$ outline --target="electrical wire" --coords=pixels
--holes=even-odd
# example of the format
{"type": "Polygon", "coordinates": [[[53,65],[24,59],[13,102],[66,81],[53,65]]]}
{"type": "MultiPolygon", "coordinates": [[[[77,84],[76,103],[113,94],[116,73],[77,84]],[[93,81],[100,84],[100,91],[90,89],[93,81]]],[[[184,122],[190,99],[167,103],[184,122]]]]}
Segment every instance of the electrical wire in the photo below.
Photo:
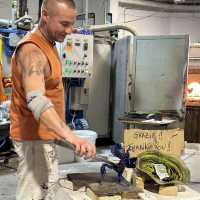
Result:
{"type": "MultiPolygon", "coordinates": [[[[137,18],[137,19],[125,21],[122,23],[129,23],[130,22],[143,20],[147,18],[150,18],[155,15],[155,13],[147,16],[137,18]]],[[[127,15],[127,14],[126,13],[126,15],[127,15]]]]}
{"type": "MultiPolygon", "coordinates": [[[[171,18],[171,19],[175,18],[173,19],[182,19],[186,20],[190,21],[188,20],[196,22],[200,20],[200,17],[177,17],[169,16],[171,17],[167,16],[154,16],[148,15],[150,16],[140,17],[139,18],[132,20],[123,22],[126,23],[132,21],[137,21],[152,17],[163,19],[171,18]]],[[[137,17],[137,16],[129,14],[126,15],[128,16],[132,16],[137,17]]]]}
{"type": "Polygon", "coordinates": [[[172,18],[179,19],[183,19],[193,21],[195,22],[200,19],[200,17],[195,16],[193,17],[186,17],[170,16],[156,16],[157,14],[157,12],[155,12],[149,15],[145,16],[139,16],[132,14],[127,14],[126,11],[131,9],[124,9],[124,14],[123,12],[124,18],[125,20],[125,16],[129,16],[138,17],[137,19],[129,20],[128,21],[124,20],[123,23],[128,23],[136,21],[140,21],[148,18],[154,17],[162,19],[172,18]]]}
{"type": "Polygon", "coordinates": [[[75,125],[74,120],[76,115],[74,111],[73,117],[71,123],[74,129],[75,129],[76,126],[75,125]]]}

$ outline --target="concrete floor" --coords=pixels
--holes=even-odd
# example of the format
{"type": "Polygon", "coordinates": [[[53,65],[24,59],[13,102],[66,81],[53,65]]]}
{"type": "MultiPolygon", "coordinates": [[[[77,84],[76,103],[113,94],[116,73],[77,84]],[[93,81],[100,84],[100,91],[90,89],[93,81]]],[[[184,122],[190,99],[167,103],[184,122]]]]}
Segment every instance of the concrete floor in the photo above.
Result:
{"type": "MultiPolygon", "coordinates": [[[[17,179],[16,174],[17,173],[12,170],[4,170],[4,173],[1,173],[0,178],[0,200],[15,200],[16,183],[17,179]]],[[[86,163],[76,163],[60,165],[60,177],[65,177],[67,173],[77,173],[81,171],[84,172],[98,172],[98,170],[101,165],[101,163],[99,162],[91,162],[90,164],[86,163]]],[[[66,200],[64,199],[58,199],[61,200],[66,200]]]]}
{"type": "MultiPolygon", "coordinates": [[[[10,169],[0,168],[0,200],[15,200],[16,182],[16,173],[15,171],[10,169]]],[[[102,163],[100,162],[88,162],[84,161],[86,162],[76,162],[65,164],[59,165],[60,172],[60,176],[61,178],[66,177],[66,174],[71,173],[75,173],[86,172],[84,173],[91,172],[98,172],[102,163]]],[[[194,199],[192,198],[185,199],[188,200],[200,200],[200,182],[196,182],[198,183],[194,183],[188,184],[189,188],[193,189],[196,197],[198,197],[194,199]]],[[[78,200],[87,199],[87,197],[79,198],[75,197],[76,198],[67,198],[66,195],[66,191],[61,191],[59,195],[59,200],[65,200],[73,199],[78,200]]],[[[108,155],[109,151],[105,149],[100,148],[99,150],[98,148],[98,154],[104,154],[108,155]]],[[[148,198],[149,193],[146,193],[147,197],[146,199],[153,200],[152,197],[148,198]]],[[[155,200],[160,200],[160,198],[155,198],[155,200]]],[[[80,197],[80,194],[75,194],[77,195],[80,197]]],[[[182,200],[186,198],[180,198],[182,200]]],[[[167,199],[169,198],[165,198],[163,199],[167,199]]]]}
{"type": "MultiPolygon", "coordinates": [[[[1,174],[0,177],[0,200],[15,200],[16,180],[16,173],[11,170],[7,170],[5,174],[1,174]]],[[[60,175],[61,177],[65,177],[67,173],[89,172],[98,172],[99,169],[102,163],[100,162],[92,162],[88,163],[84,162],[86,163],[75,163],[60,165],[60,175]]],[[[200,183],[193,183],[189,184],[190,189],[191,188],[195,191],[199,192],[194,195],[198,198],[194,200],[200,200],[200,188],[200,183]],[[199,196],[199,199],[198,197],[196,196],[199,196]]],[[[66,197],[66,191],[60,191],[59,198],[60,196],[59,200],[72,199],[66,197]],[[63,198],[60,197],[64,196],[63,197],[63,198]]],[[[147,193],[146,195],[151,195],[147,193]]],[[[86,197],[82,198],[85,199],[85,198],[86,197]]],[[[77,200],[77,198],[74,199],[77,200]]],[[[187,199],[189,200],[191,198],[187,199]]]]}

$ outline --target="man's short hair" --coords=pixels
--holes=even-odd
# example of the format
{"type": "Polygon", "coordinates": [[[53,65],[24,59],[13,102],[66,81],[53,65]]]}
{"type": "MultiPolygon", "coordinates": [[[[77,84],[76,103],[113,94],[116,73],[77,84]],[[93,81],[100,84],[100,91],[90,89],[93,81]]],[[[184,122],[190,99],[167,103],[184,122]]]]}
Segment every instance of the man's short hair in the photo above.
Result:
{"type": "Polygon", "coordinates": [[[44,8],[48,9],[48,5],[50,2],[50,4],[55,2],[56,4],[56,2],[59,3],[66,3],[70,8],[74,8],[75,9],[76,8],[76,4],[75,4],[74,0],[43,0],[42,6],[42,10],[44,8]]]}

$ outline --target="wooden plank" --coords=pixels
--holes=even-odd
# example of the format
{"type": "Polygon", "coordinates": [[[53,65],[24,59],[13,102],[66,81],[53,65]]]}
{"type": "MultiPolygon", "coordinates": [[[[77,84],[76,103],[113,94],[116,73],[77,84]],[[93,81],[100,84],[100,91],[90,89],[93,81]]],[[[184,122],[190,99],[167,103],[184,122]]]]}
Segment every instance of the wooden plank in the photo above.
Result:
{"type": "Polygon", "coordinates": [[[127,182],[122,182],[120,183],[118,182],[116,173],[108,173],[102,180],[100,173],[79,173],[77,174],[70,174],[68,175],[68,179],[74,184],[73,188],[77,190],[78,190],[82,187],[86,186],[87,187],[86,192],[89,197],[93,200],[120,200],[123,198],[121,197],[128,199],[135,197],[135,198],[139,198],[138,193],[142,192],[144,191],[132,185],[127,185],[127,182]]]}
{"type": "Polygon", "coordinates": [[[120,195],[109,195],[111,196],[105,195],[100,195],[100,197],[98,193],[97,195],[91,188],[87,188],[86,193],[88,197],[92,200],[120,200],[122,199],[120,195]]]}
{"type": "Polygon", "coordinates": [[[160,195],[171,196],[177,196],[178,191],[177,186],[173,185],[171,186],[160,186],[159,189],[159,193],[160,195]]]}

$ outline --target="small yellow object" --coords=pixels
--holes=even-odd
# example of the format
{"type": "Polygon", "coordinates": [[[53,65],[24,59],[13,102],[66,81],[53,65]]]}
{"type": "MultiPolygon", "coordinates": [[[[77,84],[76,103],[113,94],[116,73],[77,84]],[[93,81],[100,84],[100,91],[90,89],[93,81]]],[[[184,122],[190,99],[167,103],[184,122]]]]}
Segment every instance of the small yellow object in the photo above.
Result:
{"type": "Polygon", "coordinates": [[[2,65],[2,61],[3,51],[3,39],[4,38],[0,37],[0,62],[2,65]]]}

